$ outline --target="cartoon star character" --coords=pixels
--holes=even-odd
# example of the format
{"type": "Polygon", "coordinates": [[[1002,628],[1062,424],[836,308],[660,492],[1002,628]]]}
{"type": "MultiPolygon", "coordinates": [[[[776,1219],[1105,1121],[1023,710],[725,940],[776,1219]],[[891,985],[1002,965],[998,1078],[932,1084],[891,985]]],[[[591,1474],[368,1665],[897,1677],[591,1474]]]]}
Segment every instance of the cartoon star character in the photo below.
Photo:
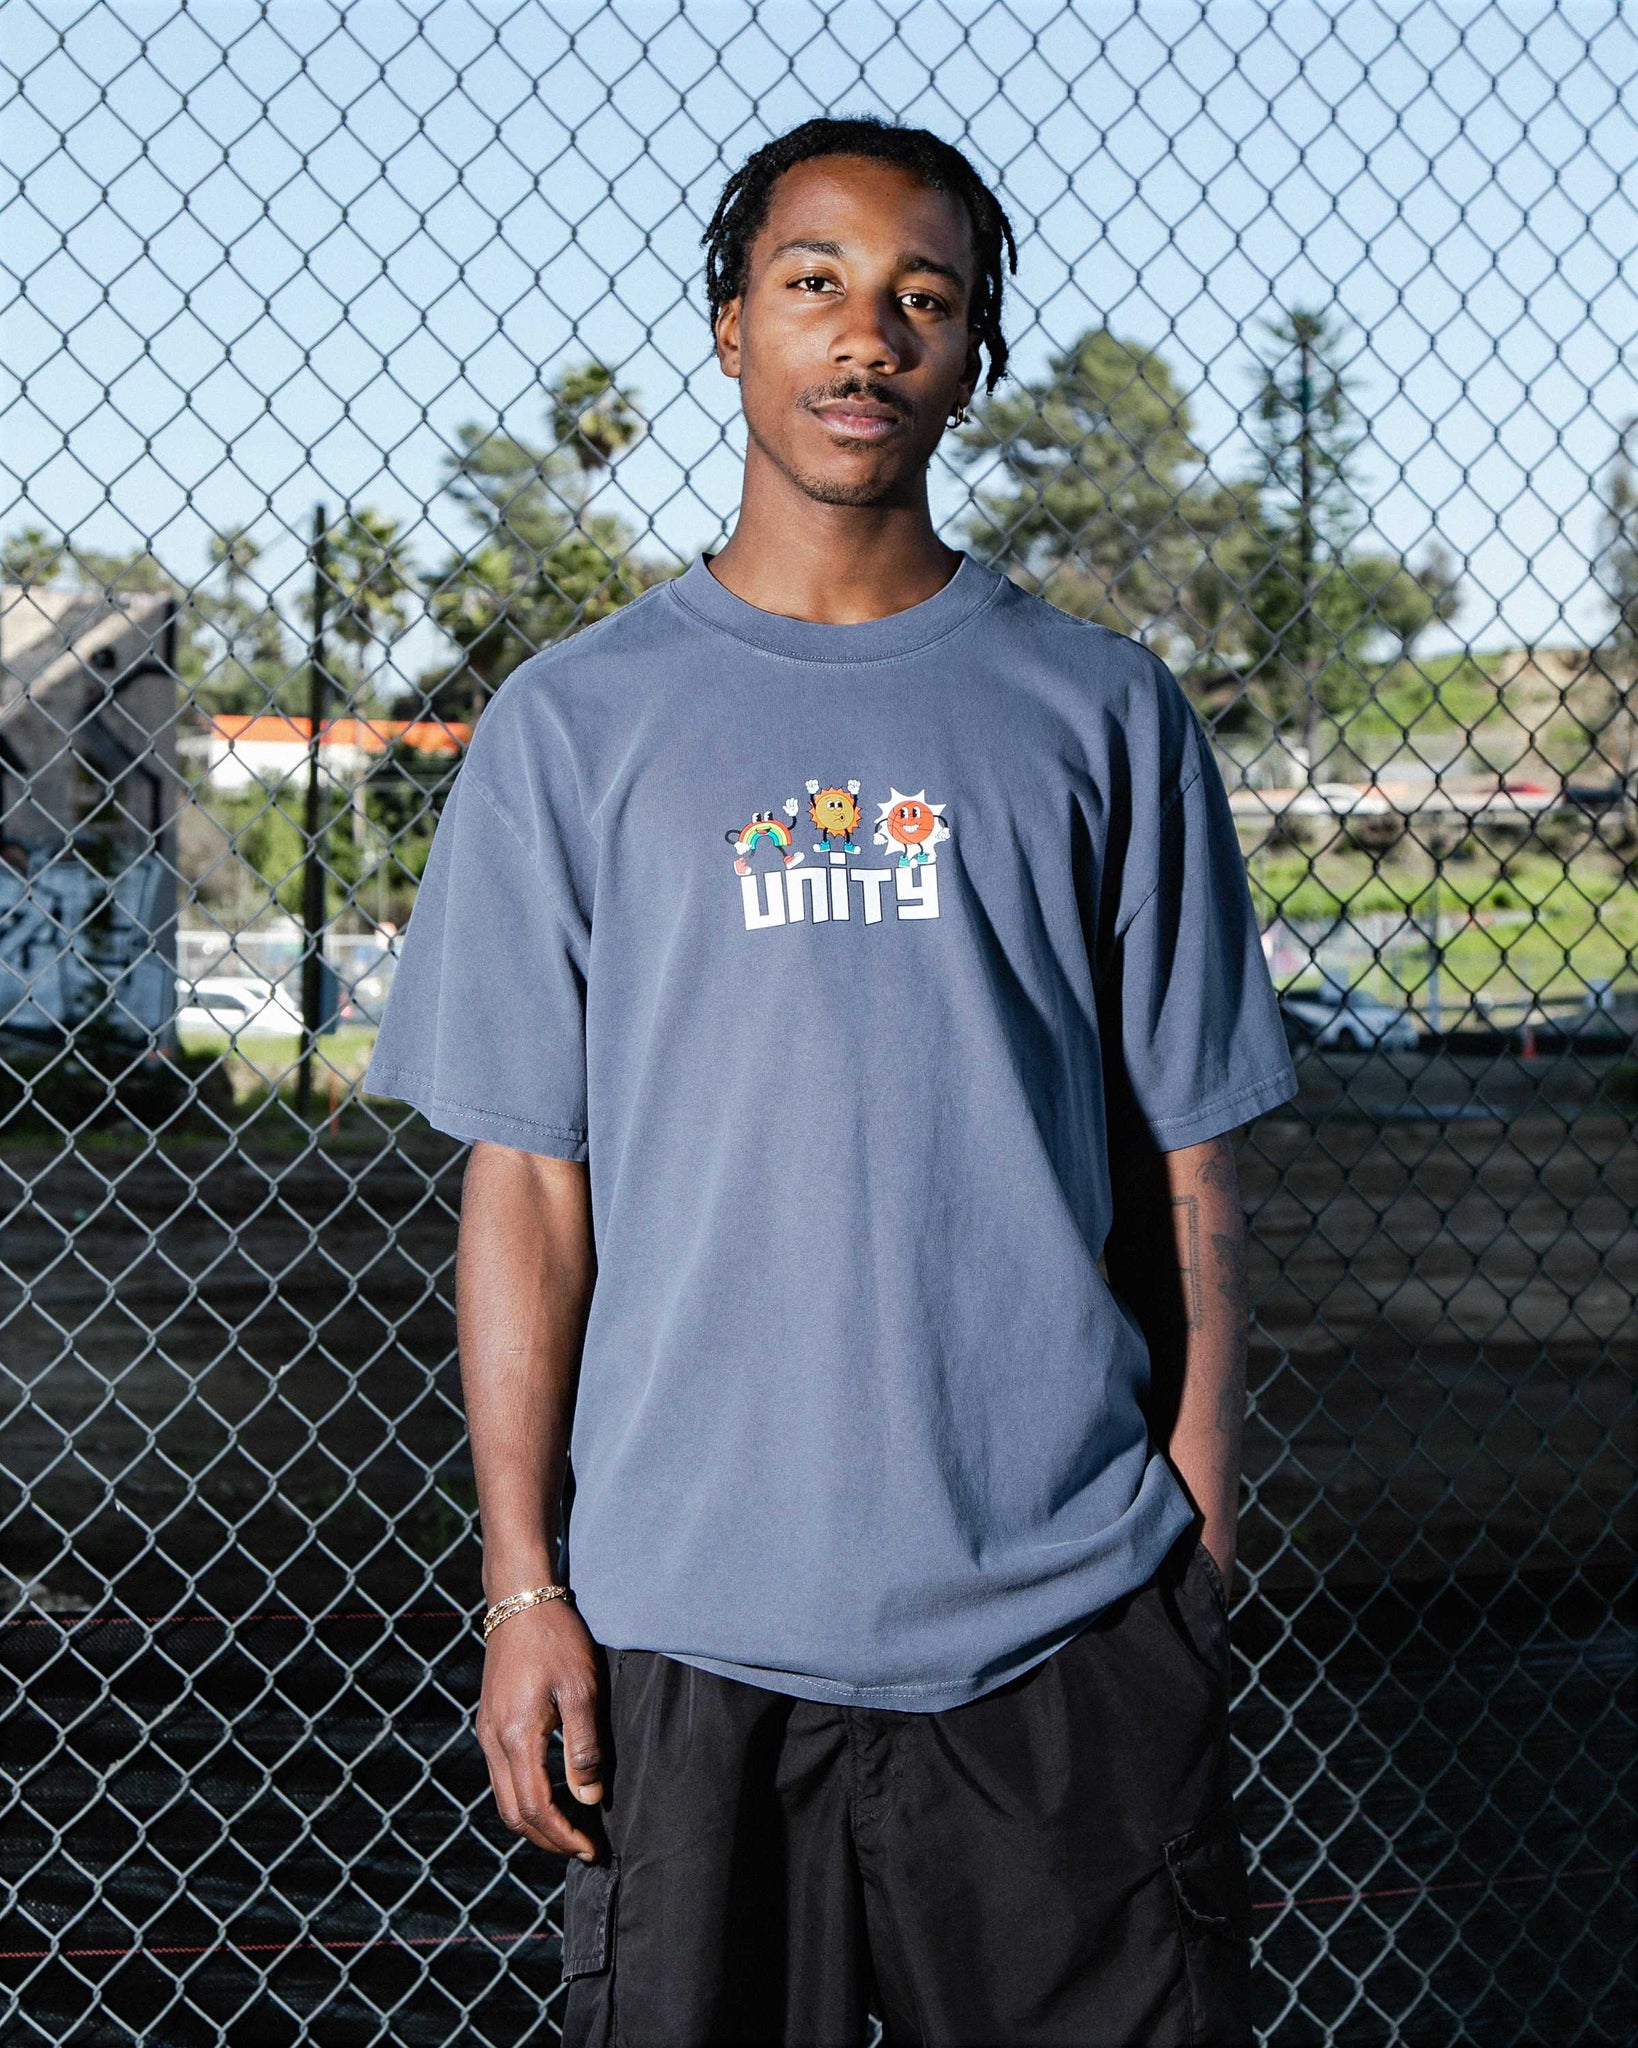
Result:
{"type": "Polygon", "coordinates": [[[898,865],[902,867],[933,862],[936,844],[951,837],[950,824],[942,817],[946,805],[927,803],[925,789],[910,796],[890,787],[890,799],[880,804],[880,816],[873,843],[898,851],[898,865]]]}
{"type": "Polygon", "coordinates": [[[809,795],[809,816],[822,835],[812,850],[823,852],[829,851],[835,838],[842,838],[845,852],[856,853],[860,850],[853,837],[861,815],[857,797],[860,785],[856,779],[850,779],[844,787],[821,787],[817,780],[809,779],[805,786],[809,795]]]}
{"type": "MultiPolygon", "coordinates": [[[[755,812],[746,825],[725,832],[726,841],[736,847],[735,871],[742,875],[750,872],[750,855],[759,838],[767,836],[779,851],[783,866],[789,868],[802,862],[806,855],[792,847],[791,826],[775,818],[771,809],[755,812]]],[[[799,807],[796,797],[790,797],[781,806],[793,823],[799,807]]]]}

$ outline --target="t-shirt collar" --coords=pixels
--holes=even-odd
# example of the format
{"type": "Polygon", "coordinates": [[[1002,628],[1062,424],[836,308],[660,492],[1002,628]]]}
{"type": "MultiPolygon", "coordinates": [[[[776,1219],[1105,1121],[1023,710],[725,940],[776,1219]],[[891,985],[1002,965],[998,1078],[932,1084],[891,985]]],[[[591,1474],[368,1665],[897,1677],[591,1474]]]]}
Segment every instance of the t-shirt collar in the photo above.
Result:
{"type": "Polygon", "coordinates": [[[897,658],[943,640],[997,594],[1005,579],[964,551],[954,573],[937,592],[913,606],[878,619],[848,624],[819,623],[764,610],[735,595],[710,571],[707,555],[698,556],[668,587],[674,599],[697,619],[767,651],[788,658],[826,663],[852,664],[897,658]]]}

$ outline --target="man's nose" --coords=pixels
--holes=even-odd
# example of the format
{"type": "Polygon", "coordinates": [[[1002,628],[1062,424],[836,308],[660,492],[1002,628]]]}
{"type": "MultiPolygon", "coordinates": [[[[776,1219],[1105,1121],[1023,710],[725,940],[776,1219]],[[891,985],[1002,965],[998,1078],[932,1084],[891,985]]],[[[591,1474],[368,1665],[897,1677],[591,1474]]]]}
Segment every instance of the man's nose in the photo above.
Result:
{"type": "Polygon", "coordinates": [[[832,344],[832,360],[887,374],[897,373],[908,353],[902,318],[892,306],[884,310],[879,301],[850,299],[847,304],[847,317],[832,344]]]}

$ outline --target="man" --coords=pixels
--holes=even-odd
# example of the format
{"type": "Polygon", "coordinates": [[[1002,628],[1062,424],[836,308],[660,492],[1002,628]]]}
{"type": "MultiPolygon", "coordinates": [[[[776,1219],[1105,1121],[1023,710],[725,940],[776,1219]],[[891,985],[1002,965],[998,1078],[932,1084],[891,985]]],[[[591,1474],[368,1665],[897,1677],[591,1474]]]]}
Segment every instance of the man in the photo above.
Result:
{"type": "Polygon", "coordinates": [[[892,2043],[1206,2044],[1247,2041],[1247,1883],[1230,1795],[1228,1630],[1246,1341],[1241,1214],[1227,1133],[1296,1090],[1224,790],[1200,725],[1168,669],[1133,640],[1067,616],[935,537],[926,471],[948,421],[1000,375],[1005,214],[961,155],[924,131],[820,119],[766,146],[730,180],[705,238],[718,362],[739,384],[749,440],[739,521],[722,551],[513,672],[483,715],[440,822],[367,1082],[469,1141],[457,1265],[457,1325],[493,1610],[477,1729],[506,1825],[566,1856],[564,2039],[571,2044],[862,2043],[872,2006],[892,2043]],[[556,1727],[574,1820],[546,1776],[556,1727]]]}

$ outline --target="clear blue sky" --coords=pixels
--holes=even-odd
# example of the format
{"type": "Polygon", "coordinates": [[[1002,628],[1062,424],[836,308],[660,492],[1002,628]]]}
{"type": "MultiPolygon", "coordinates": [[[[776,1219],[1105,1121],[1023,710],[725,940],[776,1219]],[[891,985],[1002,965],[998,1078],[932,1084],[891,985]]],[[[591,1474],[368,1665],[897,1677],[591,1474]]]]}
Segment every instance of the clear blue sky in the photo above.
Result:
{"type": "MultiPolygon", "coordinates": [[[[1367,496],[1382,539],[1413,555],[1435,534],[1466,562],[1467,602],[1457,637],[1478,646],[1595,635],[1603,619],[1589,574],[1598,482],[1632,411],[1634,94],[1638,37],[1618,6],[1029,5],[727,5],[354,4],[91,5],[0,0],[1,417],[7,477],[0,531],[35,522],[104,548],[146,540],[182,575],[202,572],[208,527],[253,522],[275,577],[295,566],[315,498],[375,503],[403,519],[428,563],[465,529],[438,487],[442,457],[464,420],[539,432],[541,379],[593,353],[638,391],[652,431],[622,465],[613,503],[681,561],[732,525],[742,444],[733,387],[714,368],[701,306],[699,234],[724,177],[759,141],[818,111],[884,111],[957,140],[1002,191],[1023,245],[1008,329],[1022,377],[1097,322],[1162,351],[1193,398],[1195,433],[1221,476],[1239,475],[1260,321],[1295,304],[1329,303],[1346,319],[1365,418],[1367,496]]],[[[940,519],[958,511],[965,485],[947,469],[934,480],[940,519]]]]}

